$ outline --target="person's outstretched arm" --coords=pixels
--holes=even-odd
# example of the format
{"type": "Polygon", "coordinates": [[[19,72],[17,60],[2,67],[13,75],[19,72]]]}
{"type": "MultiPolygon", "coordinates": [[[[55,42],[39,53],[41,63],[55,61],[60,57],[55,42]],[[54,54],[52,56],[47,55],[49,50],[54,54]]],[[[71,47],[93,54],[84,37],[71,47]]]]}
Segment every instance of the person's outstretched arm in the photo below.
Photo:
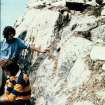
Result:
{"type": "Polygon", "coordinates": [[[40,53],[44,53],[49,52],[50,49],[48,48],[44,49],[40,49],[35,47],[30,46],[32,47],[30,47],[33,52],[35,51],[40,53]]]}
{"type": "Polygon", "coordinates": [[[35,51],[40,53],[44,53],[48,51],[49,53],[49,48],[43,49],[42,49],[35,47],[35,44],[27,45],[29,44],[27,44],[22,40],[18,38],[18,42],[20,50],[21,49],[30,49],[34,52],[35,51]]]}

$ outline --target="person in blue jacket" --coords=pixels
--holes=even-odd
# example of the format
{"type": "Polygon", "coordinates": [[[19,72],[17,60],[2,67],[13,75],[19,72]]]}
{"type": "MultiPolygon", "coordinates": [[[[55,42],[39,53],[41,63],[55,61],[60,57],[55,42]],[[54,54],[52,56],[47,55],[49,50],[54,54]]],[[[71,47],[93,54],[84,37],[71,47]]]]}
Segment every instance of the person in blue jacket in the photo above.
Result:
{"type": "Polygon", "coordinates": [[[11,26],[7,26],[6,28],[5,26],[3,33],[4,39],[1,43],[0,41],[0,66],[2,66],[7,60],[11,59],[18,60],[20,54],[23,49],[31,49],[32,51],[36,51],[40,53],[44,53],[50,49],[47,48],[43,50],[39,50],[39,48],[37,48],[30,46],[25,43],[24,42],[24,41],[19,38],[16,38],[14,37],[16,33],[16,30],[11,26]]]}

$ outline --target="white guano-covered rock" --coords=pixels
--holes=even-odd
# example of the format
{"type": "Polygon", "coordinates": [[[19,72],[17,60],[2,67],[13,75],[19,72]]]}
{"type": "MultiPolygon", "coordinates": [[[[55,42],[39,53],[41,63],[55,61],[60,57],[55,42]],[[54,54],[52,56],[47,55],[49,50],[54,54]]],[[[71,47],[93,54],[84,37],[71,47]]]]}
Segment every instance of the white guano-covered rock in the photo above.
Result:
{"type": "Polygon", "coordinates": [[[75,63],[71,70],[70,71],[69,75],[68,76],[68,84],[70,84],[70,87],[78,87],[88,80],[90,76],[91,71],[90,73],[88,66],[86,65],[84,60],[80,58],[75,62],[75,63]]]}
{"type": "Polygon", "coordinates": [[[90,56],[92,60],[105,60],[105,46],[94,46],[91,51],[90,56]]]}
{"type": "Polygon", "coordinates": [[[92,103],[93,102],[87,101],[78,101],[80,102],[76,102],[72,105],[96,105],[92,103]]]}

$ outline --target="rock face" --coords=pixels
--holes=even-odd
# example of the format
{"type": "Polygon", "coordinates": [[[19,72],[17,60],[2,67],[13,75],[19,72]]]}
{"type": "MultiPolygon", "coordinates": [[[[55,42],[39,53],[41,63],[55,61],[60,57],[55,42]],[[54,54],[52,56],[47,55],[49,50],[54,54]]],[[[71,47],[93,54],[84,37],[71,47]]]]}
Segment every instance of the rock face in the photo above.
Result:
{"type": "Polygon", "coordinates": [[[102,69],[105,70],[105,64],[103,64],[102,69]]]}
{"type": "Polygon", "coordinates": [[[105,47],[99,46],[94,46],[90,54],[91,59],[94,60],[105,60],[105,47]]]}
{"type": "Polygon", "coordinates": [[[17,32],[17,36],[23,38],[27,43],[32,44],[42,49],[49,47],[50,48],[50,52],[42,54],[36,53],[29,53],[28,58],[31,54],[31,65],[29,68],[30,75],[30,79],[32,86],[32,96],[34,99],[35,105],[105,105],[105,91],[104,93],[105,85],[105,46],[105,21],[104,10],[105,12],[104,6],[100,6],[95,0],[66,0],[68,1],[62,0],[28,0],[27,11],[24,16],[20,18],[16,21],[15,25],[17,32]],[[78,6],[78,3],[82,3],[83,6],[89,4],[89,7],[86,7],[83,11],[79,11],[75,9],[75,2],[78,6]],[[67,2],[72,2],[73,9],[72,10],[66,7],[67,2]],[[23,32],[27,32],[24,34],[19,34],[23,32]]]}
{"type": "Polygon", "coordinates": [[[74,104],[72,105],[94,105],[94,104],[88,101],[80,101],[82,102],[77,102],[74,104]]]}

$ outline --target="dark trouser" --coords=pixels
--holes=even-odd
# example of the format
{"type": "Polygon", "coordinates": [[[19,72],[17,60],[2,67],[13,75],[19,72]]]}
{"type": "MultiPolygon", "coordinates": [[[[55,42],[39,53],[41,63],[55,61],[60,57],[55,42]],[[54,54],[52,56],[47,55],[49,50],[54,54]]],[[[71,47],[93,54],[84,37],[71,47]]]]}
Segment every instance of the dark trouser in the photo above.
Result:
{"type": "MultiPolygon", "coordinates": [[[[3,70],[0,70],[0,74],[1,72],[0,77],[0,97],[4,92],[4,88],[6,81],[6,76],[3,70]]],[[[1,69],[1,68],[0,67],[0,69],[1,69]]]]}
{"type": "Polygon", "coordinates": [[[14,102],[0,102],[0,105],[31,105],[30,100],[22,101],[24,100],[18,100],[14,102]]]}
{"type": "Polygon", "coordinates": [[[20,100],[18,100],[12,103],[14,104],[11,105],[31,105],[30,102],[30,100],[24,100],[26,101],[20,100]]]}
{"type": "Polygon", "coordinates": [[[0,105],[12,105],[12,103],[10,102],[0,102],[0,105]]]}

